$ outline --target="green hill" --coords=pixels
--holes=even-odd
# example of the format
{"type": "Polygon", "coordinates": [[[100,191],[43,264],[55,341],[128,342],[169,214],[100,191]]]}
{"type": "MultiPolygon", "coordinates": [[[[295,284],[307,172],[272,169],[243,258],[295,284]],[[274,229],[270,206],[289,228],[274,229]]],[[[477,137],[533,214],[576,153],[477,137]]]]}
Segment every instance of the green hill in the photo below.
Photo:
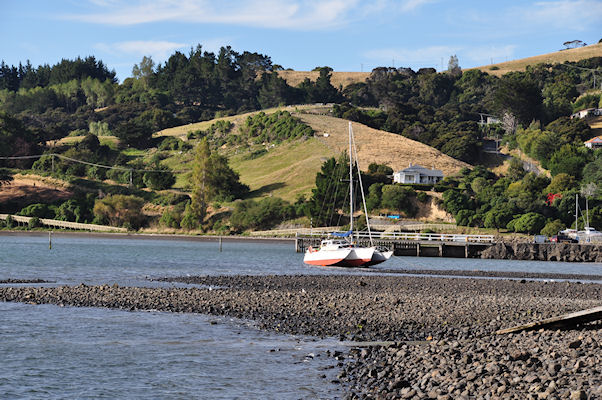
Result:
{"type": "MultiPolygon", "coordinates": [[[[292,202],[300,195],[309,195],[314,186],[315,176],[326,159],[337,155],[347,149],[348,120],[328,116],[329,106],[303,106],[301,107],[285,107],[289,112],[313,129],[315,133],[313,138],[290,141],[278,145],[229,148],[224,147],[222,151],[229,157],[230,164],[240,175],[241,181],[251,187],[251,197],[277,196],[292,202]],[[266,151],[257,157],[252,156],[259,148],[266,151]]],[[[445,175],[453,174],[469,164],[454,159],[429,146],[402,136],[371,128],[358,123],[353,123],[361,168],[366,171],[370,163],[386,164],[396,170],[403,169],[411,163],[441,169],[445,175]]],[[[188,132],[200,129],[206,129],[220,119],[173,128],[159,132],[157,135],[186,137],[188,132]]],[[[175,170],[185,169],[191,158],[191,154],[175,154],[163,162],[175,170]]],[[[238,132],[238,127],[246,117],[255,113],[224,118],[234,123],[233,133],[238,132]]],[[[184,187],[186,183],[183,175],[179,177],[176,187],[184,187]]],[[[276,110],[270,108],[266,113],[276,110]]]]}

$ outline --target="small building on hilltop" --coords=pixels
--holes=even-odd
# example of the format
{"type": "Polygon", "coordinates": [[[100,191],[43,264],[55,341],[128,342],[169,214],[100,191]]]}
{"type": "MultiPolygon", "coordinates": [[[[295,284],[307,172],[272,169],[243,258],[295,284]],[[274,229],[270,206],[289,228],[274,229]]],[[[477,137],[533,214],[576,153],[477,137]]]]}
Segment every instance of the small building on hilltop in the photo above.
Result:
{"type": "Polygon", "coordinates": [[[584,143],[585,146],[591,149],[597,149],[602,148],[602,136],[597,136],[585,142],[584,143]]]}
{"type": "Polygon", "coordinates": [[[425,168],[417,164],[414,165],[410,164],[409,167],[393,174],[393,183],[412,184],[433,184],[437,183],[443,179],[443,174],[441,170],[425,168]]]}

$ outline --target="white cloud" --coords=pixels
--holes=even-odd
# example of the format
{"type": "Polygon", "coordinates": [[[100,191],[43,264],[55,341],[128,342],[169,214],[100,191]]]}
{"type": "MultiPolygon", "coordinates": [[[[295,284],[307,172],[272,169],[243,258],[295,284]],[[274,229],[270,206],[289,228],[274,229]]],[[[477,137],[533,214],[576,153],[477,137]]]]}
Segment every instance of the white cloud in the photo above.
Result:
{"type": "Polygon", "coordinates": [[[572,37],[573,32],[577,33],[595,30],[599,27],[602,20],[602,0],[539,0],[535,1],[514,2],[519,5],[507,6],[503,4],[496,6],[493,12],[483,7],[478,8],[450,10],[449,15],[455,29],[451,33],[458,37],[472,40],[479,39],[481,43],[507,41],[509,37],[515,42],[519,40],[529,41],[531,37],[543,38],[544,37],[557,39],[558,35],[570,35],[564,40],[575,39],[588,39],[579,37],[572,37]]]}
{"type": "Polygon", "coordinates": [[[360,0],[241,0],[218,2],[206,0],[158,0],[150,3],[141,0],[129,1],[107,0],[91,0],[95,11],[90,13],[65,15],[62,18],[92,23],[123,26],[165,21],[226,24],[272,28],[283,28],[304,30],[332,28],[345,24],[350,13],[358,12],[367,7],[357,7],[360,0]]]}
{"type": "Polygon", "coordinates": [[[546,25],[550,27],[569,29],[580,31],[585,30],[591,26],[599,26],[602,21],[602,3],[598,0],[562,0],[560,1],[543,1],[535,3],[534,6],[525,11],[524,20],[546,25]]]}
{"type": "Polygon", "coordinates": [[[109,44],[105,43],[99,43],[94,46],[99,50],[111,54],[146,56],[150,56],[156,60],[163,60],[165,59],[176,50],[181,49],[187,46],[186,44],[166,41],[126,41],[109,44]]]}

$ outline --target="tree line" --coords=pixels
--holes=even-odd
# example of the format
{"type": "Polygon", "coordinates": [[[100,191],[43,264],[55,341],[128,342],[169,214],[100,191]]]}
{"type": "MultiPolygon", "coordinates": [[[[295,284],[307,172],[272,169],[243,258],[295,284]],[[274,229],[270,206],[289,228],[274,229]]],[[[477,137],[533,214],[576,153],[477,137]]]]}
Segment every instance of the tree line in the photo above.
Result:
{"type": "MultiPolygon", "coordinates": [[[[600,156],[583,148],[582,142],[593,135],[586,123],[567,118],[576,108],[600,104],[600,96],[593,93],[582,96],[592,85],[591,69],[602,68],[602,57],[572,63],[530,66],[525,71],[510,73],[498,78],[477,70],[461,71],[455,58],[446,72],[438,73],[433,69],[375,68],[367,81],[336,89],[330,82],[332,69],[320,66],[317,82],[306,80],[294,88],[279,77],[270,57],[256,53],[239,53],[226,46],[217,53],[204,51],[200,45],[186,53],[176,52],[160,66],[147,56],[133,68],[133,76],[118,85],[114,72],[93,57],[64,60],[53,66],[32,67],[29,63],[17,67],[0,64],[0,155],[26,155],[44,152],[46,141],[73,135],[86,136],[79,144],[55,149],[70,157],[132,168],[163,169],[159,156],[144,165],[99,142],[98,135],[116,135],[124,147],[190,151],[190,145],[173,138],[155,140],[151,133],[169,127],[279,105],[312,102],[334,103],[333,115],[405,136],[430,145],[455,158],[472,163],[481,162],[480,139],[485,135],[500,135],[511,148],[517,148],[551,171],[552,179],[529,174],[514,160],[507,177],[499,177],[483,169],[466,170],[457,178],[449,178],[438,188],[444,192],[442,204],[463,225],[524,230],[527,222],[547,225],[558,220],[568,224],[564,212],[569,200],[546,203],[548,193],[558,193],[567,198],[585,184],[599,178],[600,156]],[[479,113],[497,114],[503,123],[484,128],[478,124],[479,113]]],[[[248,191],[216,150],[218,146],[281,141],[312,135],[312,130],[284,111],[268,115],[261,113],[247,119],[236,136],[226,121],[215,124],[208,131],[191,133],[191,138],[203,139],[195,152],[194,188],[190,202],[180,199],[178,211],[164,218],[174,225],[192,227],[190,216],[203,220],[211,203],[243,198],[248,191]],[[216,182],[227,182],[221,188],[216,182]]],[[[291,205],[275,201],[247,202],[236,205],[233,215],[237,228],[260,227],[281,217],[312,216],[319,223],[331,223],[335,210],[345,208],[342,189],[332,200],[327,197],[324,179],[344,165],[344,160],[328,160],[316,180],[317,187],[311,198],[291,205]],[[326,202],[332,207],[328,212],[321,210],[326,202]]],[[[394,209],[412,216],[414,200],[420,194],[409,188],[399,188],[382,179],[383,169],[377,166],[367,173],[370,209],[394,209]]],[[[159,190],[173,185],[174,174],[126,174],[56,162],[56,173],[74,177],[109,178],[116,182],[159,190]]],[[[49,159],[3,161],[0,166],[47,170],[49,159]]],[[[593,202],[593,215],[598,204],[593,202]]]]}

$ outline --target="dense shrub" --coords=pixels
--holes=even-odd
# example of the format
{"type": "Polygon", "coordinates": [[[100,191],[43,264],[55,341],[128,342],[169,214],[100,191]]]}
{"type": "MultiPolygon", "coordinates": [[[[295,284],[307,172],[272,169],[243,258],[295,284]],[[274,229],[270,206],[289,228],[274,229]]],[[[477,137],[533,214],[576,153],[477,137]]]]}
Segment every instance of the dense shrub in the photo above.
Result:
{"type": "Polygon", "coordinates": [[[180,215],[173,210],[169,208],[166,208],[163,212],[159,221],[162,226],[169,228],[179,228],[180,226],[180,222],[181,218],[180,215]]]}
{"type": "Polygon", "coordinates": [[[416,197],[418,201],[422,203],[426,203],[427,202],[429,198],[428,194],[422,191],[418,192],[417,191],[416,197]]]}
{"type": "Polygon", "coordinates": [[[383,185],[382,190],[381,207],[391,210],[402,212],[409,216],[415,215],[415,211],[411,201],[415,194],[414,190],[411,188],[398,185],[383,185]]]}
{"type": "Polygon", "coordinates": [[[304,137],[312,136],[313,132],[312,128],[302,122],[297,118],[293,117],[288,111],[279,111],[268,115],[262,112],[256,114],[248,117],[243,125],[239,128],[242,135],[256,143],[261,143],[265,142],[272,143],[279,143],[286,140],[304,137]]]}
{"type": "Polygon", "coordinates": [[[153,169],[152,170],[144,173],[143,177],[143,181],[145,186],[153,190],[163,190],[171,188],[176,181],[174,174],[165,166],[164,166],[157,163],[148,167],[153,169]]]}
{"type": "Polygon", "coordinates": [[[41,226],[40,220],[41,219],[37,217],[33,217],[29,220],[28,225],[29,229],[33,229],[41,226]]]}
{"type": "Polygon", "coordinates": [[[121,195],[109,195],[102,199],[96,201],[93,210],[97,221],[103,222],[112,226],[125,226],[135,230],[141,227],[145,220],[145,217],[142,213],[142,207],[144,203],[144,199],[131,195],[121,195]]]}
{"type": "Polygon", "coordinates": [[[180,151],[184,151],[188,150],[192,148],[192,146],[184,141],[176,137],[172,136],[169,136],[164,138],[158,146],[158,150],[165,151],[165,150],[180,151]]]}
{"type": "Polygon", "coordinates": [[[540,214],[532,212],[529,212],[518,217],[510,221],[508,225],[508,228],[516,232],[532,234],[536,234],[540,232],[544,227],[546,222],[545,218],[540,214]]]}
{"type": "Polygon", "coordinates": [[[565,229],[565,225],[561,220],[557,219],[556,220],[550,221],[547,223],[541,231],[541,234],[548,236],[552,236],[556,234],[561,230],[565,229]]]}
{"type": "Polygon", "coordinates": [[[234,206],[234,210],[231,217],[231,223],[233,228],[239,231],[243,231],[247,229],[268,229],[288,219],[295,217],[294,212],[294,208],[288,203],[277,197],[269,197],[259,201],[247,200],[237,201],[234,206]]]}
{"type": "Polygon", "coordinates": [[[23,208],[17,215],[25,216],[43,218],[54,219],[55,213],[54,209],[47,204],[35,203],[36,204],[31,204],[23,208]]]}

